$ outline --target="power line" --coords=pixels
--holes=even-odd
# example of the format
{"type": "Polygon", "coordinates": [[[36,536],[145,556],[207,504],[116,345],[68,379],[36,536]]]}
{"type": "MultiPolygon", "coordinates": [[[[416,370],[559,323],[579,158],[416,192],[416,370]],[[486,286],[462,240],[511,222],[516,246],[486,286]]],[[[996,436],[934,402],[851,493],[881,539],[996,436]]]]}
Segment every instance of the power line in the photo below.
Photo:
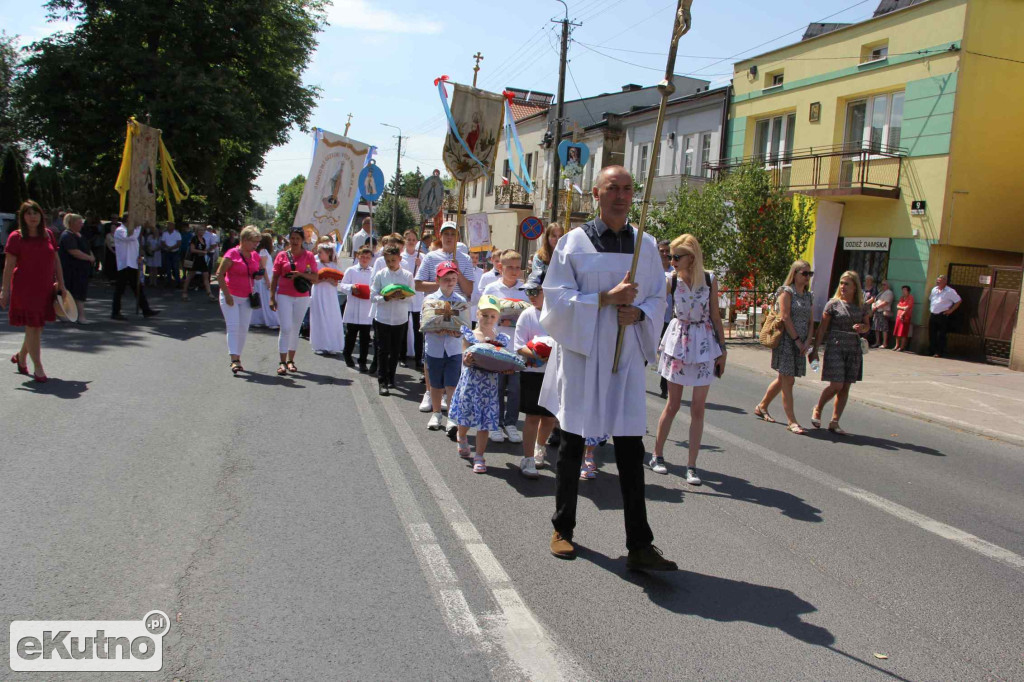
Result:
{"type": "Polygon", "coordinates": [[[500,81],[507,78],[507,74],[520,67],[522,61],[529,58],[531,50],[539,44],[544,38],[546,34],[547,26],[545,25],[540,28],[533,36],[522,44],[512,55],[493,70],[485,73],[484,79],[488,82],[500,81]]]}
{"type": "Polygon", "coordinates": [[[596,8],[592,8],[594,11],[579,19],[579,22],[588,21],[606,12],[616,5],[620,4],[625,0],[611,0],[610,4],[606,4],[604,7],[596,8]]]}
{"type": "Polygon", "coordinates": [[[567,62],[567,70],[579,97],[582,104],[587,112],[589,118],[592,122],[596,122],[596,120],[592,113],[589,111],[589,107],[587,107],[585,99],[580,90],[578,86],[572,73],[571,69],[567,62]]]}
{"type": "Polygon", "coordinates": [[[1015,63],[1024,64],[1024,60],[1020,60],[1016,59],[981,53],[969,50],[966,50],[967,53],[973,55],[998,60],[1010,62],[1015,63]]]}
{"type": "MultiPolygon", "coordinates": [[[[589,51],[615,61],[635,67],[657,72],[664,73],[664,67],[660,68],[648,66],[631,62],[606,54],[584,44],[574,40],[574,43],[583,47],[589,51]]],[[[708,77],[731,76],[734,72],[727,72],[729,73],[713,74],[683,73],[677,73],[674,75],[689,76],[693,76],[700,75],[708,77]]]]}
{"type": "Polygon", "coordinates": [[[599,43],[599,46],[602,46],[619,36],[644,23],[654,18],[659,14],[667,9],[676,7],[677,3],[674,2],[657,10],[656,10],[645,18],[631,25],[625,29],[599,43]]]}
{"type": "MultiPolygon", "coordinates": [[[[810,61],[835,60],[862,59],[861,55],[856,56],[826,57],[790,57],[773,59],[772,61],[810,61]]],[[[601,49],[664,57],[668,57],[666,52],[658,52],[642,51],[589,45],[578,41],[573,41],[582,46],[588,48],[603,47],[601,49]]],[[[888,56],[903,56],[938,53],[944,53],[948,51],[948,47],[939,49],[925,49],[907,52],[897,53],[889,53],[888,56]]],[[[676,55],[680,58],[701,59],[729,59],[729,57],[722,57],[699,55],[676,55]]]]}

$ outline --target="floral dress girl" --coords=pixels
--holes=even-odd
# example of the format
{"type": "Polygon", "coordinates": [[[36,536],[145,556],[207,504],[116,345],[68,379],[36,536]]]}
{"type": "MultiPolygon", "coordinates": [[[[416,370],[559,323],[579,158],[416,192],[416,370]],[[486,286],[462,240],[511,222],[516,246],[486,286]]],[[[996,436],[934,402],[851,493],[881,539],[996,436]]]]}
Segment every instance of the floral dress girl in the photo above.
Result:
{"type": "Polygon", "coordinates": [[[707,386],[714,381],[714,362],[723,353],[716,339],[710,315],[710,281],[714,280],[712,275],[700,279],[696,289],[691,289],[684,280],[677,277],[674,295],[674,317],[670,322],[659,347],[659,374],[669,382],[686,386],[707,386]]]}
{"type": "MultiPolygon", "coordinates": [[[[449,418],[458,425],[484,431],[495,431],[499,429],[499,416],[498,373],[481,370],[474,366],[464,367],[454,394],[449,411],[449,418]]],[[[470,345],[480,342],[469,327],[462,327],[462,339],[470,345]]],[[[497,347],[508,348],[512,342],[509,336],[499,332],[493,342],[497,347]]]]}

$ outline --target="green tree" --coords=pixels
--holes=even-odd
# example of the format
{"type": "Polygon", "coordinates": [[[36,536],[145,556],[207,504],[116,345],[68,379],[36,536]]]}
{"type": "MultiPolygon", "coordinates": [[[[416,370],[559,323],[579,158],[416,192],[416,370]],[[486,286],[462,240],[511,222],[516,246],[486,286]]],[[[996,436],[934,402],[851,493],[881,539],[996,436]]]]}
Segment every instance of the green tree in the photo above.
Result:
{"type": "Polygon", "coordinates": [[[262,231],[273,230],[276,213],[275,204],[257,202],[252,205],[243,222],[247,225],[255,225],[262,231]]]}
{"type": "Polygon", "coordinates": [[[273,226],[278,233],[286,233],[292,226],[301,198],[306,179],[305,175],[298,175],[288,183],[279,185],[273,226]]]}
{"type": "Polygon", "coordinates": [[[22,71],[21,61],[18,55],[14,37],[0,30],[0,149],[11,147],[18,156],[19,164],[24,168],[27,160],[25,153],[27,146],[22,137],[22,125],[14,93],[16,82],[22,71]]]}
{"type": "Polygon", "coordinates": [[[458,190],[458,181],[454,178],[446,173],[441,176],[443,187],[447,190],[458,190]]]}
{"type": "Polygon", "coordinates": [[[792,262],[805,252],[810,239],[814,206],[812,201],[797,202],[773,182],[770,174],[761,167],[752,165],[737,169],[722,178],[701,188],[682,183],[658,212],[655,221],[649,220],[648,229],[657,239],[671,239],[685,233],[693,234],[701,243],[706,269],[724,272],[724,286],[731,288],[751,288],[773,291],[783,282],[792,262]]]}
{"type": "MultiPolygon", "coordinates": [[[[392,230],[392,217],[395,204],[395,198],[393,194],[386,194],[376,206],[374,214],[374,231],[379,235],[391,234],[392,230]]],[[[394,231],[402,233],[409,229],[418,230],[418,225],[415,217],[404,198],[400,198],[397,203],[397,217],[394,231]]]]}
{"type": "Polygon", "coordinates": [[[13,145],[8,145],[1,150],[0,157],[0,212],[15,213],[28,196],[28,190],[22,166],[21,156],[13,145]]]}
{"type": "Polygon", "coordinates": [[[46,5],[52,19],[71,19],[79,23],[72,32],[60,32],[33,44],[16,95],[30,135],[41,142],[40,154],[58,169],[70,171],[76,182],[74,208],[108,214],[118,204],[112,187],[121,159],[127,117],[134,115],[162,130],[165,143],[194,196],[183,208],[182,214],[201,214],[212,223],[238,224],[251,202],[250,193],[270,148],[285,143],[292,126],[305,130],[319,90],[302,84],[302,74],[316,46],[316,36],[324,23],[324,0],[180,0],[170,3],[142,3],[125,0],[50,0],[46,5]]]}

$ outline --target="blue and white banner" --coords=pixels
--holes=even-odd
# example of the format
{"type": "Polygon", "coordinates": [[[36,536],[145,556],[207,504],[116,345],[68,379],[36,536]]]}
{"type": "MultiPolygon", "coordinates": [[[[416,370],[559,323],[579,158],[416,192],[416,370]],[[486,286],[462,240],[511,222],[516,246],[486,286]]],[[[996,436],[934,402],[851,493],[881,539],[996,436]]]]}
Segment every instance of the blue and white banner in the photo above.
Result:
{"type": "Polygon", "coordinates": [[[314,132],[315,137],[313,158],[293,224],[319,236],[326,235],[336,231],[343,238],[347,233],[356,210],[360,195],[358,180],[362,168],[368,164],[374,150],[372,146],[318,128],[314,132]]]}

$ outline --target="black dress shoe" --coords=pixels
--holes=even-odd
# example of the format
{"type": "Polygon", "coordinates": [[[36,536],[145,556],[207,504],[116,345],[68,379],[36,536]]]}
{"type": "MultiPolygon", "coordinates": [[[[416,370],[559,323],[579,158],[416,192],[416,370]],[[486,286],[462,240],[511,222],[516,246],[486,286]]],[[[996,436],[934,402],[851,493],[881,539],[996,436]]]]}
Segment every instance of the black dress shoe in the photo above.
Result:
{"type": "Polygon", "coordinates": [[[112,320],[125,321],[128,319],[127,317],[122,314],[118,313],[119,314],[113,314],[110,316],[112,320]]]}
{"type": "Polygon", "coordinates": [[[390,392],[388,388],[385,384],[381,384],[380,386],[379,384],[379,396],[389,396],[390,392]]]}
{"type": "Polygon", "coordinates": [[[556,427],[552,431],[547,441],[547,445],[556,447],[560,445],[561,437],[561,433],[560,429],[556,427]]]}
{"type": "Polygon", "coordinates": [[[627,557],[626,566],[628,570],[651,571],[675,571],[679,569],[675,562],[665,559],[660,549],[652,544],[636,550],[630,550],[627,557]]]}
{"type": "Polygon", "coordinates": [[[354,368],[355,364],[353,359],[351,356],[345,355],[344,358],[345,363],[348,368],[354,368]]]}
{"type": "Polygon", "coordinates": [[[150,309],[149,311],[144,311],[143,314],[144,317],[147,318],[153,317],[159,315],[161,311],[159,310],[150,309]]]}

